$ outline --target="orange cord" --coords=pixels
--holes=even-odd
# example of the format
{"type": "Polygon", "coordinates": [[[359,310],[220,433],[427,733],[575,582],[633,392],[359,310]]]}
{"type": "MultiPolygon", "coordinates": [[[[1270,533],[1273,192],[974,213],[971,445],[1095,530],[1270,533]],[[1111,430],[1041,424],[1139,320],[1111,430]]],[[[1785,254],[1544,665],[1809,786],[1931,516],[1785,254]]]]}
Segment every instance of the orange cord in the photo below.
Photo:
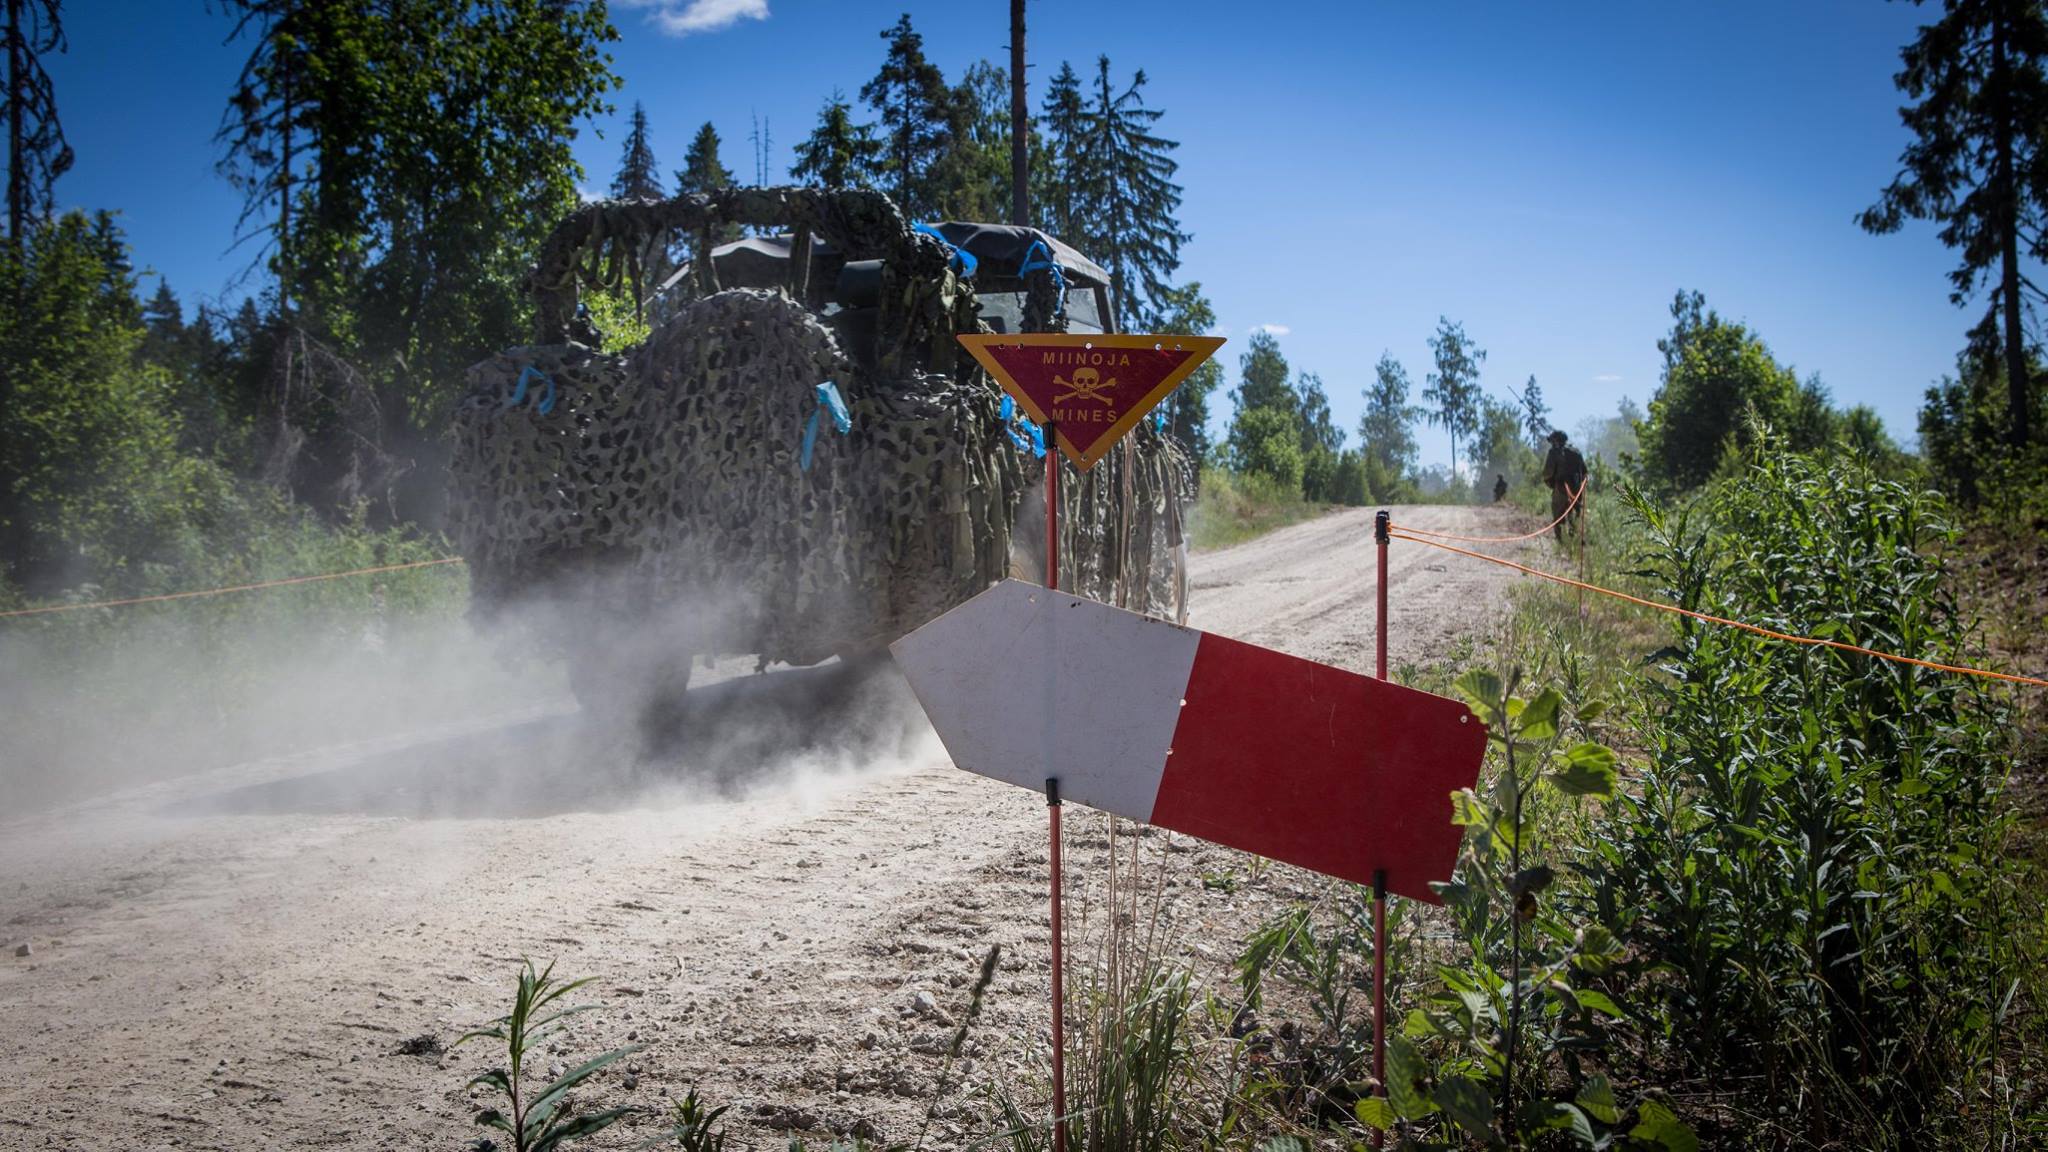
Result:
{"type": "Polygon", "coordinates": [[[55,605],[6,611],[0,611],[0,618],[16,617],[99,608],[106,608],[220,595],[283,586],[402,571],[464,562],[460,556],[438,559],[362,569],[346,572],[288,578],[238,586],[90,603],[55,605]]]}
{"type": "Polygon", "coordinates": [[[1571,514],[1589,484],[1590,478],[1586,478],[1573,493],[1566,509],[1552,521],[1537,530],[1519,535],[1499,537],[1476,537],[1418,529],[1403,529],[1409,532],[1441,539],[1477,543],[1513,543],[1538,537],[1549,531],[1571,514]]]}
{"type": "Polygon", "coordinates": [[[1515,562],[1396,531],[1393,536],[1515,569],[1526,574],[1585,591],[1591,591],[1646,607],[1738,629],[1769,638],[1802,645],[1827,647],[1888,661],[1946,672],[1994,679],[2040,687],[2048,687],[2048,680],[1961,666],[1955,666],[1884,652],[1833,640],[1799,636],[1638,597],[1540,570],[1515,562]]]}

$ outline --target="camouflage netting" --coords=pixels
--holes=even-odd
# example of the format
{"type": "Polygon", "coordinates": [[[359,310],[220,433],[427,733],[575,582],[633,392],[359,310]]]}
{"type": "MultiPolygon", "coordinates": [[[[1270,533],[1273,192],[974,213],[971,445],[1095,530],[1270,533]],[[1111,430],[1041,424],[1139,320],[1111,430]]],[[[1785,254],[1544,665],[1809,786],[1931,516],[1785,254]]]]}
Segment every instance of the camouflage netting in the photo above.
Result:
{"type": "MultiPolygon", "coordinates": [[[[972,286],[949,270],[946,246],[908,229],[885,198],[812,192],[795,213],[850,250],[887,251],[882,307],[871,356],[849,356],[834,328],[793,290],[727,289],[704,283],[638,347],[612,357],[571,341],[577,284],[608,281],[648,228],[678,221],[703,232],[718,215],[697,198],[652,204],[590,205],[559,229],[536,276],[543,343],[499,354],[473,368],[455,423],[453,524],[481,613],[524,601],[545,605],[540,627],[551,644],[570,656],[633,639],[687,657],[740,652],[797,664],[876,649],[1012,571],[1012,531],[1025,490],[1037,487],[1043,464],[1018,447],[999,419],[1000,392],[952,337],[979,328],[972,286]],[[835,382],[852,422],[843,436],[819,407],[815,386],[835,382]],[[819,426],[808,470],[799,455],[814,412],[819,426]]],[[[1184,602],[1179,513],[1191,480],[1183,454],[1147,426],[1084,477],[1068,468],[1063,483],[1063,586],[1113,603],[1174,615],[1184,602]]],[[[1021,575],[1038,578],[1037,564],[1020,556],[1021,575]]],[[[743,219],[769,210],[740,204],[743,219]]]]}

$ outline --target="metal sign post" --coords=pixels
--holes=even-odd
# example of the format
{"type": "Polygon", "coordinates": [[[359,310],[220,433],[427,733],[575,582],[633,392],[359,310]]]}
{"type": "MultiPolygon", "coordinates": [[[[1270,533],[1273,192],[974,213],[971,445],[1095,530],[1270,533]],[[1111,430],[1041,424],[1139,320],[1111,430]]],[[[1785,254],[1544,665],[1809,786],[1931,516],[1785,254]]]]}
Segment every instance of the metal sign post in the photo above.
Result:
{"type": "MultiPolygon", "coordinates": [[[[1384,870],[1375,872],[1373,888],[1374,960],[1374,1027],[1373,1072],[1377,1094],[1384,1098],[1387,1094],[1384,1067],[1386,1019],[1385,968],[1386,934],[1386,887],[1384,870]]],[[[1376,677],[1384,682],[1388,675],[1388,570],[1391,521],[1389,510],[1383,509],[1376,512],[1374,528],[1377,556],[1376,629],[1376,677]]],[[[1375,1148],[1384,1146],[1384,1132],[1375,1126],[1371,1142],[1375,1148]]]]}
{"type": "MultiPolygon", "coordinates": [[[[1049,851],[1051,923],[1051,1059],[1053,1086],[1053,1152],[1065,1152],[1066,1120],[1064,1070],[1063,919],[1062,851],[1060,822],[1061,810],[1057,777],[1048,777],[1045,786],[1049,817],[1049,851]]],[[[1044,429],[1049,448],[1045,455],[1045,587],[1055,591],[1058,586],[1059,554],[1059,452],[1049,447],[1056,442],[1056,426],[1049,420],[1044,429]]]]}
{"type": "MultiPolygon", "coordinates": [[[[1102,334],[1033,333],[1007,334],[975,333],[956,338],[1022,409],[1044,428],[1045,589],[1058,590],[1060,565],[1060,457],[1064,453],[1083,471],[1089,469],[1224,342],[1221,338],[1102,334]]],[[[1047,741],[1041,766],[1049,813],[1052,995],[1053,1149],[1064,1152],[1067,1145],[1064,1070],[1063,932],[1059,769],[1065,761],[1054,753],[1054,701],[1061,691],[1056,667],[1045,668],[1048,709],[1043,728],[1047,741]]],[[[1014,28],[1016,49],[1021,52],[1021,13],[1014,28]]]]}

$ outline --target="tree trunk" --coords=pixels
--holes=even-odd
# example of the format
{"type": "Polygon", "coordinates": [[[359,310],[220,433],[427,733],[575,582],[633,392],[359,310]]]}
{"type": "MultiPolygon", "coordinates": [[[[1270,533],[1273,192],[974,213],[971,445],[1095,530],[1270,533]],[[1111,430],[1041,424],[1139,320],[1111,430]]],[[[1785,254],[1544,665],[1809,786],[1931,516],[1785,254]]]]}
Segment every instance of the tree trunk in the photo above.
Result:
{"type": "Polygon", "coordinates": [[[1991,89],[1996,93],[1994,181],[1996,189],[2001,265],[1999,296],[2003,314],[2004,356],[2009,398],[2010,438],[2014,448],[2024,448],[2030,440],[2031,382],[2022,329],[2021,286],[2018,256],[2020,195],[2014,170],[2014,136],[2021,130],[2011,110],[2012,86],[2008,71],[2007,22],[2003,16],[1993,18],[1991,89]]]}
{"type": "Polygon", "coordinates": [[[1011,89],[1011,224],[1027,227],[1030,222],[1028,184],[1028,148],[1029,118],[1027,100],[1025,45],[1025,0],[1011,0],[1011,42],[1010,49],[1011,89]]]}
{"type": "Polygon", "coordinates": [[[25,76],[21,24],[21,0],[7,0],[8,75],[7,79],[9,136],[7,206],[9,225],[8,239],[19,251],[26,215],[27,185],[23,169],[23,119],[26,111],[25,76]]]}

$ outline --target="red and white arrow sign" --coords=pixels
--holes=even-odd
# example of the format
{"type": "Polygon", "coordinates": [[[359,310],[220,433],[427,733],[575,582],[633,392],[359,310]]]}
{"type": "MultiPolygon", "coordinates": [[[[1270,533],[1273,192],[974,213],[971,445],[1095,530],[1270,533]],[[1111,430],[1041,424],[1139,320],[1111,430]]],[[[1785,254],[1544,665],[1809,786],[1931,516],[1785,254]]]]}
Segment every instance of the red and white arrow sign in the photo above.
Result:
{"type": "Polygon", "coordinates": [[[898,640],[891,649],[957,767],[1035,790],[1057,777],[1062,798],[1362,884],[1384,869],[1389,892],[1437,903],[1429,883],[1451,878],[1463,831],[1452,823],[1451,793],[1476,784],[1487,731],[1462,703],[1452,700],[1009,579],[898,640]]]}

